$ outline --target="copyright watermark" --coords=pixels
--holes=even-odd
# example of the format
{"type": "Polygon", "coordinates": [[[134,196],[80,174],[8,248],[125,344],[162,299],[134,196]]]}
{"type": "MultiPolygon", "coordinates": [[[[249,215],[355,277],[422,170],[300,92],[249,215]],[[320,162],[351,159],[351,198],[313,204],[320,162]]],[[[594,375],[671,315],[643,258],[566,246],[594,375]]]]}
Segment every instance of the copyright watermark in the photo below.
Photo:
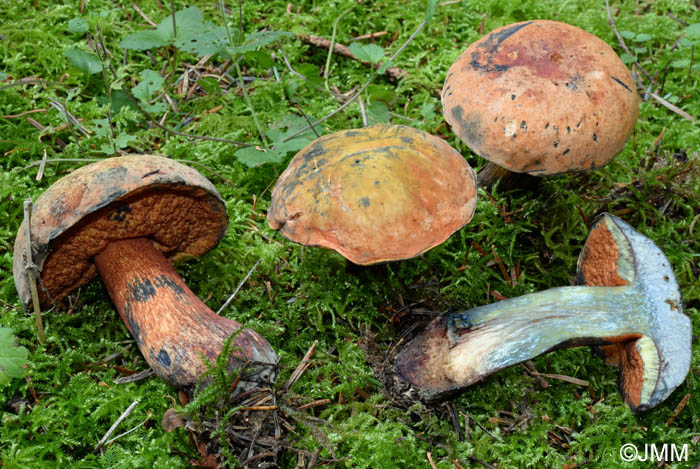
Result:
{"type": "Polygon", "coordinates": [[[653,462],[673,462],[688,461],[689,455],[689,445],[684,443],[681,447],[675,444],[644,444],[644,446],[638,448],[635,444],[627,443],[620,448],[619,455],[622,460],[628,462],[637,461],[644,462],[648,461],[653,462]]]}

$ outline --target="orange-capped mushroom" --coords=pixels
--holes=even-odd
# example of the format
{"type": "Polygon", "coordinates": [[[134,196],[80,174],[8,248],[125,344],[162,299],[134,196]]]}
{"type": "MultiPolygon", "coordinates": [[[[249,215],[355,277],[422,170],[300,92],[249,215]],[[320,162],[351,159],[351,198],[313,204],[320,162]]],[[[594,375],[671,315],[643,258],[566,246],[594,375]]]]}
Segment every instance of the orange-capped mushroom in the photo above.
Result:
{"type": "MultiPolygon", "coordinates": [[[[188,287],[168,261],[202,255],[217,245],[227,230],[228,218],[224,203],[214,186],[194,169],[164,157],[148,155],[133,155],[107,159],[81,167],[56,182],[37,199],[31,222],[31,259],[39,271],[39,298],[43,307],[57,302],[99,274],[125,324],[146,360],[159,376],[175,387],[192,392],[206,368],[202,355],[212,361],[216,360],[226,340],[241,328],[241,324],[213,313],[188,287]]],[[[242,389],[254,386],[254,380],[273,378],[276,372],[276,356],[268,342],[253,330],[243,329],[233,340],[234,351],[230,356],[229,367],[232,371],[249,362],[254,362],[241,380],[242,389]]],[[[15,287],[26,310],[31,303],[30,280],[27,274],[26,223],[24,219],[16,238],[13,263],[15,287]]]]}
{"type": "MultiPolygon", "coordinates": [[[[442,95],[444,117],[460,138],[473,151],[497,166],[512,172],[542,176],[574,171],[589,171],[605,165],[622,149],[633,130],[638,114],[638,100],[635,84],[628,70],[610,46],[594,35],[576,27],[556,21],[534,20],[502,26],[470,45],[448,71],[442,95]]],[[[489,165],[479,176],[479,185],[488,186],[495,182],[493,165],[489,165]]]]}
{"type": "Polygon", "coordinates": [[[273,188],[271,204],[267,216],[269,225],[290,240],[306,245],[317,245],[335,250],[355,264],[367,265],[412,258],[443,242],[471,219],[476,205],[475,173],[459,153],[442,140],[422,131],[400,125],[377,125],[365,128],[341,131],[320,137],[298,153],[273,188]]]}

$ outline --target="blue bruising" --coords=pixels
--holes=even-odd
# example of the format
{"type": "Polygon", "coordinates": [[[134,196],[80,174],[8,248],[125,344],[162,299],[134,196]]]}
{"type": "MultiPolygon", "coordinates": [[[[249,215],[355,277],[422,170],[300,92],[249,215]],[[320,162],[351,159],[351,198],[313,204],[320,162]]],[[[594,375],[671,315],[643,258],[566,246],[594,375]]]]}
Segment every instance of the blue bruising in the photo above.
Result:
{"type": "Polygon", "coordinates": [[[492,33],[488,36],[486,40],[476,48],[480,49],[472,53],[472,59],[470,64],[473,69],[485,72],[502,72],[508,70],[510,66],[503,64],[493,64],[493,57],[501,43],[521,29],[533,23],[527,22],[505,28],[498,32],[492,33]],[[479,63],[479,57],[484,53],[488,54],[487,62],[484,66],[479,63]]]}
{"type": "Polygon", "coordinates": [[[364,208],[368,208],[370,205],[370,201],[369,197],[364,197],[360,199],[360,205],[364,208]]]}
{"type": "Polygon", "coordinates": [[[157,363],[165,368],[169,368],[171,364],[171,360],[169,355],[167,351],[163,349],[161,349],[156,358],[157,363]]]}
{"type": "Polygon", "coordinates": [[[156,295],[156,290],[152,282],[148,279],[137,279],[132,282],[128,285],[131,295],[134,301],[140,302],[144,302],[148,301],[156,295]]]}

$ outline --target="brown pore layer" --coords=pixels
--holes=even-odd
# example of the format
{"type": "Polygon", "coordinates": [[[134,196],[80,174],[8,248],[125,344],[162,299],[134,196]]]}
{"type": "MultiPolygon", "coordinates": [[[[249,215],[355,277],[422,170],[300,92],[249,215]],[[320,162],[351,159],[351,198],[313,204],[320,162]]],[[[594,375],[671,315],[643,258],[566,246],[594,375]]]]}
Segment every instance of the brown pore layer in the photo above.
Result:
{"type": "Polygon", "coordinates": [[[627,285],[627,281],[620,277],[617,271],[617,263],[619,256],[615,241],[612,235],[609,231],[605,223],[597,223],[592,229],[588,236],[580,257],[579,267],[578,271],[579,277],[578,283],[590,286],[622,286],[627,285]]]}
{"type": "MultiPolygon", "coordinates": [[[[581,254],[578,269],[577,283],[588,286],[624,286],[628,283],[617,273],[617,263],[619,255],[614,238],[604,222],[599,222],[594,225],[589,234],[581,254]]],[[[635,341],[641,337],[638,333],[623,336],[602,338],[611,345],[598,346],[598,349],[609,365],[619,367],[620,371],[620,388],[626,402],[636,408],[640,404],[643,379],[644,364],[635,347],[635,341]]]]}
{"type": "MultiPolygon", "coordinates": [[[[196,170],[168,158],[154,155],[130,155],[106,159],[80,167],[55,182],[35,201],[31,219],[31,238],[32,260],[40,273],[39,291],[44,306],[65,296],[71,290],[87,283],[95,274],[90,258],[99,252],[107,241],[120,238],[151,237],[165,254],[173,260],[201,254],[214,247],[226,231],[228,220],[224,204],[214,186],[196,170]],[[50,266],[45,265],[51,255],[50,266]],[[99,223],[90,229],[92,222],[99,223]]],[[[29,309],[32,302],[26,265],[28,258],[26,251],[26,219],[21,224],[15,241],[13,267],[15,286],[24,308],[29,309]]]]}
{"type": "Polygon", "coordinates": [[[216,245],[224,234],[227,226],[224,208],[218,200],[205,190],[185,186],[175,189],[169,186],[156,186],[142,189],[123,198],[115,200],[112,204],[84,218],[55,241],[44,265],[41,276],[40,300],[43,305],[50,304],[49,296],[53,301],[58,302],[76,288],[85,285],[97,275],[93,259],[111,242],[124,239],[145,238],[152,240],[154,247],[173,261],[202,255],[216,245]]]}

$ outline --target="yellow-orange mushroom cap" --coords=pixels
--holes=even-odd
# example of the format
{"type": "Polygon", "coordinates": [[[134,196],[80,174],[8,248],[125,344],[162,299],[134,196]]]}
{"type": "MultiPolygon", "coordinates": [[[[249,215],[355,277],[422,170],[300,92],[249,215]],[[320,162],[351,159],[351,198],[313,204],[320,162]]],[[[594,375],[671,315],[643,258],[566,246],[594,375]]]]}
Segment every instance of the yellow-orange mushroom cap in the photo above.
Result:
{"type": "Polygon", "coordinates": [[[450,235],[470,221],[476,206],[476,186],[474,173],[461,154],[439,138],[409,127],[396,125],[378,125],[365,128],[341,131],[318,138],[295,156],[274,187],[267,217],[269,225],[290,240],[306,245],[315,245],[333,249],[355,264],[366,265],[412,258],[445,241],[450,235]]]}

